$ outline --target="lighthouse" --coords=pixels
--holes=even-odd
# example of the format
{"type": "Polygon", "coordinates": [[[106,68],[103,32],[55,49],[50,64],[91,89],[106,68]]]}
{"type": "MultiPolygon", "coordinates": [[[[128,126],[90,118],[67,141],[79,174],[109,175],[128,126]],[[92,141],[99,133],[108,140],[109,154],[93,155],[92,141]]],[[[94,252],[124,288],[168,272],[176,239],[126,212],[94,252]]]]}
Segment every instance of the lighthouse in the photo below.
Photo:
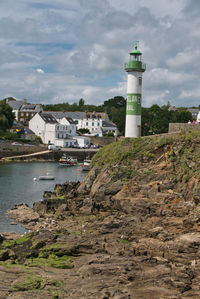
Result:
{"type": "Polygon", "coordinates": [[[141,113],[142,91],[142,73],[146,70],[146,66],[141,60],[142,53],[139,51],[138,46],[139,42],[138,41],[134,43],[134,47],[130,54],[130,59],[128,63],[125,63],[125,70],[128,74],[127,89],[127,95],[126,114],[125,137],[130,137],[135,138],[141,136],[141,113]]]}

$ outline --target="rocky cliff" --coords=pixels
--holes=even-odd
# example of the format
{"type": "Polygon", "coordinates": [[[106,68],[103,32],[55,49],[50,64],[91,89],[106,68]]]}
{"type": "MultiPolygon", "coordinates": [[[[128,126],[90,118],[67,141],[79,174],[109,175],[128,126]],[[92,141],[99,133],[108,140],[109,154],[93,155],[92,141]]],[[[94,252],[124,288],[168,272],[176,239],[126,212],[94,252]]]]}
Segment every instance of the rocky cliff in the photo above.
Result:
{"type": "Polygon", "coordinates": [[[200,154],[200,138],[196,132],[188,133],[181,133],[172,137],[159,137],[135,139],[126,139],[118,143],[111,144],[101,149],[93,158],[93,167],[84,181],[80,183],[71,183],[67,182],[63,185],[56,185],[54,192],[45,192],[43,201],[35,203],[33,209],[23,205],[15,207],[8,213],[22,223],[30,232],[22,236],[9,240],[2,235],[0,241],[0,258],[1,262],[0,279],[3,288],[0,292],[2,298],[31,298],[34,294],[35,298],[113,298],[117,299],[140,298],[181,298],[200,298],[200,154]]]}

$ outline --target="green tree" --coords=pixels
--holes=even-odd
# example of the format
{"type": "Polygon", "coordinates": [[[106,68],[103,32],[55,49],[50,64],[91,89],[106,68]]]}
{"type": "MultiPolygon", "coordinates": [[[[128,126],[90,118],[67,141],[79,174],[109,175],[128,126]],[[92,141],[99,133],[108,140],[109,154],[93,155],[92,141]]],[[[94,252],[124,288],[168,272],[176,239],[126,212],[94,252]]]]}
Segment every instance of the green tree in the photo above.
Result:
{"type": "Polygon", "coordinates": [[[89,129],[85,128],[80,128],[78,131],[83,134],[87,133],[90,134],[90,133],[89,129]]]}
{"type": "Polygon", "coordinates": [[[189,121],[193,121],[193,118],[191,112],[186,110],[185,111],[183,110],[179,111],[178,110],[177,121],[177,122],[182,123],[187,123],[189,121]]]}
{"type": "Polygon", "coordinates": [[[106,101],[104,101],[104,105],[103,106],[105,111],[108,115],[110,120],[116,124],[119,132],[123,135],[125,134],[125,125],[126,107],[126,100],[121,96],[117,96],[113,98],[106,101]]]}
{"type": "Polygon", "coordinates": [[[175,122],[187,123],[189,120],[192,121],[192,114],[188,111],[184,110],[170,111],[166,108],[166,106],[159,107],[158,105],[153,105],[149,108],[142,108],[142,134],[143,136],[155,134],[167,133],[168,131],[169,123],[177,123],[175,122]]]}
{"type": "Polygon", "coordinates": [[[79,107],[83,107],[85,103],[84,99],[81,98],[79,101],[79,107]]]}
{"type": "Polygon", "coordinates": [[[6,131],[6,130],[11,128],[15,117],[12,111],[12,109],[7,103],[6,105],[6,100],[2,100],[1,102],[0,100],[0,131],[6,131]]]}

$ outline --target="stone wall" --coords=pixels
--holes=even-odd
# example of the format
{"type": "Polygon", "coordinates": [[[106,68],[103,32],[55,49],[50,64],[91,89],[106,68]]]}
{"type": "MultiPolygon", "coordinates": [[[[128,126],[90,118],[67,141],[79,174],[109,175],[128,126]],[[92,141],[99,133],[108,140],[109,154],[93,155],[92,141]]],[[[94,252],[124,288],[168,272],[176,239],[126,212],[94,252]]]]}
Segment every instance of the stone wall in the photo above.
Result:
{"type": "Polygon", "coordinates": [[[196,130],[200,131],[200,124],[196,124],[182,123],[169,123],[169,131],[168,131],[169,133],[178,132],[183,130],[184,131],[196,130]]]}
{"type": "Polygon", "coordinates": [[[21,146],[13,145],[10,143],[6,143],[4,144],[0,144],[0,159],[4,157],[14,156],[17,155],[24,155],[33,153],[37,152],[41,152],[47,150],[47,146],[21,146]]]}

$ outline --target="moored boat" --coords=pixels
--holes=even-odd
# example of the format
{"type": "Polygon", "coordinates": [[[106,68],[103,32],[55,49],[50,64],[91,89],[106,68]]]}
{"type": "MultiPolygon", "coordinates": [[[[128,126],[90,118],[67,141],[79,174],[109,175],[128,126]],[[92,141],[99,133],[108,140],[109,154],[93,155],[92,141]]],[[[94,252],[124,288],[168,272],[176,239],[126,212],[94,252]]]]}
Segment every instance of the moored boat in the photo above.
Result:
{"type": "Polygon", "coordinates": [[[39,180],[53,180],[56,178],[53,176],[45,175],[47,176],[39,176],[39,180]]]}
{"type": "Polygon", "coordinates": [[[59,159],[59,165],[66,166],[73,166],[77,165],[78,161],[77,162],[77,158],[70,156],[66,157],[68,156],[64,155],[59,159]]]}

